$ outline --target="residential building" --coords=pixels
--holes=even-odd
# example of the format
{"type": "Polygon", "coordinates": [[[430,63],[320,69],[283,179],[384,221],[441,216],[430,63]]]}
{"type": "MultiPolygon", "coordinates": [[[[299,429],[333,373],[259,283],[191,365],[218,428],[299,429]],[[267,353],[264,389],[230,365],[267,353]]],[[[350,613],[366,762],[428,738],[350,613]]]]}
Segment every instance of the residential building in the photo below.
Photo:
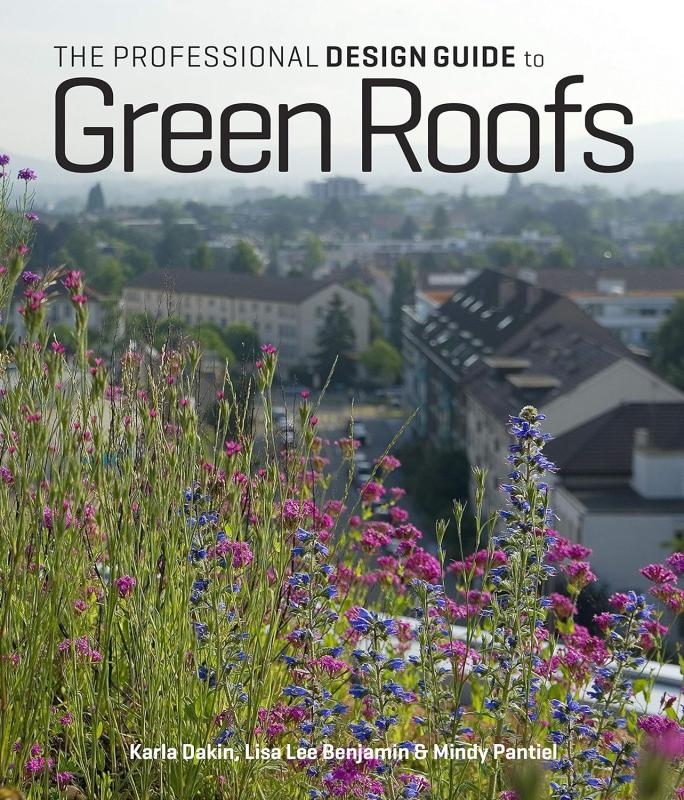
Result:
{"type": "Polygon", "coordinates": [[[145,313],[176,317],[191,325],[210,322],[222,327],[237,322],[251,324],[262,340],[272,342],[278,346],[282,364],[286,366],[299,365],[316,351],[316,338],[328,306],[335,295],[342,299],[354,331],[356,351],[361,352],[369,346],[369,301],[336,281],[317,281],[313,279],[265,277],[230,273],[173,270],[147,272],[133,279],[124,290],[123,305],[126,313],[145,313]]]}
{"type": "Polygon", "coordinates": [[[364,192],[364,186],[361,182],[354,178],[338,177],[333,177],[320,181],[308,183],[308,188],[311,195],[314,199],[325,202],[334,199],[342,200],[355,199],[359,198],[364,192]]]}
{"type": "Polygon", "coordinates": [[[506,474],[506,458],[511,439],[503,425],[508,416],[528,404],[536,405],[546,416],[544,427],[555,437],[569,434],[588,422],[627,403],[655,404],[659,406],[684,403],[684,394],[651,372],[616,339],[613,343],[592,336],[598,331],[605,336],[606,332],[590,319],[585,317],[587,323],[583,327],[558,320],[533,324],[494,356],[484,359],[481,366],[471,374],[463,391],[465,398],[465,447],[470,463],[487,469],[488,510],[493,510],[498,505],[497,487],[506,474]]]}
{"type": "Polygon", "coordinates": [[[402,342],[405,361],[405,383],[407,404],[424,409],[418,419],[417,429],[420,434],[440,441],[462,444],[465,438],[465,406],[464,387],[470,376],[488,359],[498,355],[534,322],[543,327],[561,320],[570,328],[589,325],[596,340],[614,344],[614,337],[595,323],[572,302],[554,293],[513,277],[491,270],[484,270],[426,318],[413,307],[404,308],[402,342]]]}
{"type": "Polygon", "coordinates": [[[649,563],[662,562],[669,552],[679,548],[684,534],[684,402],[668,403],[625,403],[559,436],[547,445],[546,452],[560,467],[553,491],[553,508],[559,519],[558,528],[561,534],[592,549],[591,563],[601,582],[612,592],[636,587],[645,590],[649,584],[639,573],[639,568],[649,563]]]}
{"type": "MultiPolygon", "coordinates": [[[[57,324],[72,329],[75,323],[75,310],[68,293],[64,288],[60,279],[48,291],[48,300],[46,310],[46,321],[53,329],[57,324]]],[[[106,313],[106,297],[98,291],[86,286],[84,292],[88,300],[88,327],[90,331],[102,331],[104,325],[106,313]]],[[[21,332],[24,328],[23,318],[19,310],[23,304],[23,294],[24,284],[20,281],[15,294],[10,314],[10,320],[15,331],[21,332]]]]}
{"type": "Polygon", "coordinates": [[[617,334],[626,345],[636,348],[648,350],[655,333],[669,313],[677,298],[684,297],[684,269],[648,269],[625,268],[592,270],[568,269],[521,270],[517,276],[539,287],[550,289],[571,299],[600,324],[617,334]]]}
{"type": "Polygon", "coordinates": [[[503,423],[523,406],[532,403],[546,414],[545,428],[556,438],[548,445],[549,457],[559,463],[553,503],[562,533],[593,548],[598,576],[613,590],[636,584],[635,571],[647,556],[651,562],[666,555],[661,547],[684,530],[684,394],[650,371],[619,338],[591,318],[571,300],[548,290],[486,269],[426,319],[418,319],[412,309],[405,309],[403,330],[408,404],[419,407],[418,433],[439,442],[465,448],[470,463],[486,469],[485,513],[493,513],[502,501],[498,488],[507,473],[506,459],[511,441],[503,423]],[[615,548],[620,546],[620,530],[630,555],[614,559],[615,548]]]}

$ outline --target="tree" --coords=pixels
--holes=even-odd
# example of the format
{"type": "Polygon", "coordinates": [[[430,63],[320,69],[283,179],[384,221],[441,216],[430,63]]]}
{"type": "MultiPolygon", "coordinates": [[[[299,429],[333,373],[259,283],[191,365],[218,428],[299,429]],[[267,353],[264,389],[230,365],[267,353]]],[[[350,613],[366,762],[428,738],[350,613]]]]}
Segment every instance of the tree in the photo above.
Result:
{"type": "Polygon", "coordinates": [[[104,195],[101,184],[97,183],[89,190],[86,209],[88,213],[101,213],[105,208],[105,202],[104,195]]]}
{"type": "Polygon", "coordinates": [[[381,338],[376,338],[361,356],[360,360],[370,381],[378,386],[389,386],[396,382],[402,372],[402,357],[400,353],[392,344],[381,338]]]}
{"type": "Polygon", "coordinates": [[[449,216],[444,206],[439,205],[435,207],[432,216],[432,222],[430,232],[430,236],[435,239],[440,239],[445,238],[449,230],[449,216]]]}
{"type": "Polygon", "coordinates": [[[211,250],[208,246],[206,242],[201,242],[192,255],[190,262],[191,269],[199,271],[207,271],[211,269],[213,265],[213,255],[211,250]]]}
{"type": "Polygon", "coordinates": [[[414,240],[419,232],[419,227],[415,220],[412,216],[406,216],[398,230],[394,233],[394,238],[411,241],[414,240]]]}
{"type": "Polygon", "coordinates": [[[340,295],[336,293],[331,299],[317,336],[317,351],[315,355],[315,362],[317,374],[322,381],[326,380],[337,359],[334,372],[332,376],[332,383],[349,384],[353,382],[356,372],[356,363],[354,357],[354,351],[356,343],[355,334],[346,308],[340,295]]]}
{"type": "Polygon", "coordinates": [[[162,268],[187,266],[192,253],[201,241],[199,232],[195,226],[171,223],[164,226],[164,233],[157,247],[156,257],[158,265],[162,268]]]}
{"type": "Polygon", "coordinates": [[[541,266],[545,268],[571,268],[575,266],[575,260],[573,252],[565,244],[561,244],[552,248],[544,255],[541,266]]]}
{"type": "Polygon", "coordinates": [[[393,282],[392,292],[390,300],[390,340],[397,348],[401,348],[402,310],[403,305],[412,305],[414,301],[415,289],[415,265],[410,259],[400,258],[397,262],[393,282]]]}
{"type": "Polygon", "coordinates": [[[668,317],[662,324],[658,330],[653,341],[652,358],[654,367],[662,376],[680,389],[684,389],[684,299],[678,299],[668,317]]]}
{"type": "Polygon", "coordinates": [[[656,239],[655,246],[650,258],[651,264],[658,267],[678,267],[684,265],[684,220],[666,225],[659,233],[656,239]]]}
{"type": "Polygon", "coordinates": [[[304,270],[307,274],[311,275],[314,271],[325,263],[325,252],[320,238],[311,232],[305,241],[303,262],[304,270]]]}
{"type": "Polygon", "coordinates": [[[262,271],[263,266],[262,262],[253,246],[247,241],[241,238],[230,251],[228,265],[231,272],[237,273],[257,275],[262,271]]]}
{"type": "Polygon", "coordinates": [[[249,324],[245,323],[236,322],[228,325],[223,331],[223,339],[233,353],[238,357],[240,361],[246,361],[254,358],[259,346],[259,339],[257,333],[249,324]]]}

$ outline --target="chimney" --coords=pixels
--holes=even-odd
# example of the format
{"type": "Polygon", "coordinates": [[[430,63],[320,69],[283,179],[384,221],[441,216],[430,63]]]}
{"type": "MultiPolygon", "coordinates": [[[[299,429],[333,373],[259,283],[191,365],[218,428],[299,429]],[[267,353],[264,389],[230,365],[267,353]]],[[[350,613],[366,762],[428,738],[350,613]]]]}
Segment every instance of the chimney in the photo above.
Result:
{"type": "Polygon", "coordinates": [[[650,442],[650,433],[648,428],[639,427],[641,428],[635,428],[634,433],[634,445],[635,449],[644,449],[648,447],[650,442]]]}
{"type": "Polygon", "coordinates": [[[498,291],[498,306],[503,307],[512,302],[516,295],[517,286],[515,281],[509,278],[504,278],[499,282],[498,291]]]}

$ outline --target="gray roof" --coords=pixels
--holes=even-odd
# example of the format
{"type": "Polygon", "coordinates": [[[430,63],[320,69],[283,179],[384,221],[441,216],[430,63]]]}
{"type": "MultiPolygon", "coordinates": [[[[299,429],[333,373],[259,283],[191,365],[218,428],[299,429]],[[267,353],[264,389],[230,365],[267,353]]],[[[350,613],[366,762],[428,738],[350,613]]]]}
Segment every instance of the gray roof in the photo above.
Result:
{"type": "Polygon", "coordinates": [[[413,325],[412,335],[422,348],[430,351],[451,372],[465,375],[472,371],[484,356],[492,355],[543,311],[563,300],[560,296],[548,291],[535,288],[522,281],[495,271],[486,269],[458,291],[428,318],[425,323],[413,325]]]}
{"type": "Polygon", "coordinates": [[[334,285],[333,281],[322,281],[304,278],[287,278],[267,276],[257,276],[227,272],[209,271],[205,272],[186,269],[148,271],[132,279],[126,286],[132,288],[160,290],[178,294],[196,294],[232,297],[241,299],[288,303],[299,303],[330,285],[334,285]]]}
{"type": "Polygon", "coordinates": [[[626,484],[624,485],[589,488],[569,488],[570,492],[590,511],[594,513],[619,514],[631,514],[642,513],[650,516],[678,514],[684,514],[684,498],[645,498],[626,484]]]}
{"type": "Polygon", "coordinates": [[[602,284],[603,291],[599,291],[599,282],[621,283],[625,294],[631,293],[648,295],[684,293],[684,268],[656,268],[640,269],[636,268],[608,269],[572,269],[553,269],[527,270],[517,275],[525,279],[534,276],[534,285],[552,290],[561,294],[618,296],[622,292],[612,293],[602,284]]]}
{"type": "Polygon", "coordinates": [[[555,322],[541,323],[529,326],[524,335],[517,338],[517,342],[505,348],[506,354],[526,359],[528,366],[520,371],[489,367],[485,363],[468,378],[467,390],[496,417],[503,419],[524,405],[531,404],[543,408],[556,398],[570,391],[596,374],[603,371],[623,357],[629,358],[630,354],[618,341],[606,343],[560,320],[555,322]],[[529,380],[520,380],[525,376],[529,376],[529,380]]]}
{"type": "Polygon", "coordinates": [[[561,468],[563,476],[583,475],[588,476],[608,475],[613,476],[629,476],[632,471],[632,455],[636,429],[648,430],[648,447],[658,450],[669,451],[684,450],[684,403],[672,403],[626,403],[608,411],[549,442],[546,449],[547,455],[561,468]]]}
{"type": "Polygon", "coordinates": [[[529,402],[542,406],[622,358],[632,358],[631,354],[614,334],[601,326],[570,300],[551,291],[532,286],[526,282],[493,270],[484,270],[432,314],[425,323],[415,323],[411,332],[412,340],[446,373],[461,383],[498,417],[504,418],[514,410],[529,402]]]}

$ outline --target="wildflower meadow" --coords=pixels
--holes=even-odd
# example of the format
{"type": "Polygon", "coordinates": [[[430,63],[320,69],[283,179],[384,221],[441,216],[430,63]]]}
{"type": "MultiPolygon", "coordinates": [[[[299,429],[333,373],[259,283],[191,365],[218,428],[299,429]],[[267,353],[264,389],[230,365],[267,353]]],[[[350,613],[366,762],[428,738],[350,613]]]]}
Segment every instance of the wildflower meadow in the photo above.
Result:
{"type": "Polygon", "coordinates": [[[133,347],[115,359],[90,351],[87,339],[88,300],[80,273],[29,263],[33,223],[31,170],[16,172],[2,155],[0,238],[2,329],[0,424],[0,776],[1,797],[142,800],[309,798],[541,800],[684,797],[684,736],[681,696],[656,697],[659,713],[644,713],[655,675],[651,662],[678,657],[671,629],[684,605],[682,552],[643,569],[653,588],[649,595],[619,593],[587,628],[574,620],[579,596],[595,580],[587,548],[559,537],[552,507],[553,464],[544,457],[543,415],[529,405],[511,418],[508,464],[502,464],[501,513],[483,515],[483,475],[475,469],[475,546],[452,562],[445,555],[458,549],[465,508],[456,503],[451,518],[437,523],[433,553],[402,507],[402,490],[391,483],[398,461],[389,451],[377,461],[372,479],[357,490],[353,479],[354,436],[328,443],[317,432],[318,399],[304,391],[293,406],[295,441],[283,443],[273,426],[272,389],[278,366],[278,349],[265,343],[238,393],[229,370],[218,393],[215,425],[197,411],[196,389],[202,353],[190,342],[153,359],[133,347]],[[75,324],[69,341],[58,341],[44,319],[52,293],[60,283],[72,302],[75,324]],[[342,497],[331,497],[330,453],[344,475],[342,497]],[[8,307],[13,298],[21,307],[23,330],[8,329],[8,307]]]}

